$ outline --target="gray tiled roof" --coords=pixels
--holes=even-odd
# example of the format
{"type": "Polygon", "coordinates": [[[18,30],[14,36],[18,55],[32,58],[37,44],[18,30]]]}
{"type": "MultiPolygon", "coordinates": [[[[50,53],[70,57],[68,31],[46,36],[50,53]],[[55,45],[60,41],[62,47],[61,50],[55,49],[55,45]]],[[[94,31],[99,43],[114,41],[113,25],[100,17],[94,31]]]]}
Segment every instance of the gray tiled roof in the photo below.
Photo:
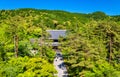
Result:
{"type": "Polygon", "coordinates": [[[61,35],[63,38],[66,34],[66,30],[45,30],[52,36],[48,39],[58,39],[61,35]]]}

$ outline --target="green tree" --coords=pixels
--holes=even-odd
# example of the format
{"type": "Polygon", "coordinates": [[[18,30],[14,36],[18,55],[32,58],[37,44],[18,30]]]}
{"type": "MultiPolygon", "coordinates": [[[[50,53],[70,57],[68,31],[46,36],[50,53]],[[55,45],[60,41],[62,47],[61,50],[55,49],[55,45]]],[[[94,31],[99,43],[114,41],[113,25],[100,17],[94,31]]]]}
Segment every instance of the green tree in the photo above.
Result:
{"type": "Polygon", "coordinates": [[[16,17],[12,17],[9,21],[10,22],[5,22],[9,25],[6,29],[6,31],[5,31],[7,36],[13,38],[14,38],[14,46],[15,50],[14,48],[15,52],[15,57],[18,57],[18,45],[19,39],[22,39],[18,37],[22,36],[26,34],[24,30],[25,30],[25,26],[23,24],[22,26],[23,20],[23,18],[19,16],[14,16],[16,17]]]}
{"type": "Polygon", "coordinates": [[[24,58],[20,57],[16,59],[14,59],[16,58],[12,59],[6,63],[4,63],[0,64],[0,68],[1,66],[0,71],[0,76],[3,77],[24,77],[28,76],[35,77],[47,77],[45,76],[50,77],[54,77],[54,74],[57,73],[53,66],[54,65],[52,65],[45,60],[40,58],[34,58],[22,57],[24,58]]]}

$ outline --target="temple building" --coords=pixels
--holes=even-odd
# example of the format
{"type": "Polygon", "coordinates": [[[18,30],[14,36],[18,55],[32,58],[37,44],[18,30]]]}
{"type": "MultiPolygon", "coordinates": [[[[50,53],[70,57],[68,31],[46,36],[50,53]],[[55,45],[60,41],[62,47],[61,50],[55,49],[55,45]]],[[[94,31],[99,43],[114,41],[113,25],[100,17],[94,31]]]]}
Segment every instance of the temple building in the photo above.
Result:
{"type": "Polygon", "coordinates": [[[60,37],[65,37],[66,35],[66,30],[46,30],[50,35],[51,36],[47,39],[52,40],[53,40],[52,44],[53,48],[57,48],[59,45],[59,41],[58,41],[60,37]]]}

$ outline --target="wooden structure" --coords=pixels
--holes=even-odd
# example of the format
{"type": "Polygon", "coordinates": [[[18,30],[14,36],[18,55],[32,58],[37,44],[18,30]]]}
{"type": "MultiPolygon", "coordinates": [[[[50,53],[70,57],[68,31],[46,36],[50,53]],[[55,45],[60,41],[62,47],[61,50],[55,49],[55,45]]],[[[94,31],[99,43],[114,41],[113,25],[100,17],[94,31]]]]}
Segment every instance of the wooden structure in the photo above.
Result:
{"type": "Polygon", "coordinates": [[[57,48],[59,46],[59,42],[58,41],[60,37],[65,37],[66,35],[66,30],[46,30],[50,35],[51,36],[47,39],[52,40],[53,40],[52,44],[53,48],[57,48]]]}

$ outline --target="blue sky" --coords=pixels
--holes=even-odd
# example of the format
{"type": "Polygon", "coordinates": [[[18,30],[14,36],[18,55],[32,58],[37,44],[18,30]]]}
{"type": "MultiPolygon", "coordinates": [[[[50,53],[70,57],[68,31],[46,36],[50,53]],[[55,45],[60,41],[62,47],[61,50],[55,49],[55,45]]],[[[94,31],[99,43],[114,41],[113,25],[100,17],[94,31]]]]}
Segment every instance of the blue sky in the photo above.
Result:
{"type": "Polygon", "coordinates": [[[25,8],[32,8],[41,9],[56,10],[62,10],[72,12],[85,13],[89,13],[97,11],[102,11],[109,15],[120,15],[120,0],[0,0],[0,9],[10,9],[25,8]]]}

